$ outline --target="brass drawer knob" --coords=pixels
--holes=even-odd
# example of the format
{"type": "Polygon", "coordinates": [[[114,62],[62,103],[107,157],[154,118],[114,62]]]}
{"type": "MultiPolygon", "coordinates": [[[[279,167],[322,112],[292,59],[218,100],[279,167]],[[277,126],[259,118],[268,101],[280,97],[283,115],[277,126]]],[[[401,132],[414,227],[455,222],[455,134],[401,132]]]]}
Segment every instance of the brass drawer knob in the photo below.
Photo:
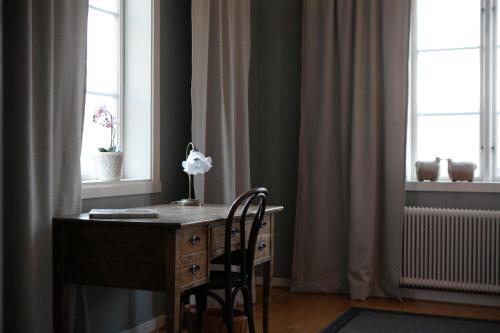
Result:
{"type": "Polygon", "coordinates": [[[201,237],[197,235],[193,235],[190,239],[189,242],[194,245],[195,244],[197,244],[201,242],[201,237]]]}
{"type": "Polygon", "coordinates": [[[198,273],[201,269],[202,268],[198,265],[194,264],[189,268],[189,270],[193,275],[198,273]]]}

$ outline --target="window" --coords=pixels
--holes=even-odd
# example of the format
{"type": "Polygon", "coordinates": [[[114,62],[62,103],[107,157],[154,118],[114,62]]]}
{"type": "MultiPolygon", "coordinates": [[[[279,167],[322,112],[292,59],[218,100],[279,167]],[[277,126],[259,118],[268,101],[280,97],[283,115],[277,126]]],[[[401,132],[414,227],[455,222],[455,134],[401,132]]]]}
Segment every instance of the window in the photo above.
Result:
{"type": "Polygon", "coordinates": [[[81,158],[81,166],[84,198],[145,193],[159,191],[159,132],[158,128],[159,108],[159,28],[159,9],[159,0],[89,0],[87,44],[87,86],[81,158]],[[120,180],[104,181],[99,178],[97,157],[104,149],[108,150],[112,146],[111,151],[123,152],[123,174],[120,180]],[[109,117],[113,118],[115,130],[113,135],[109,127],[103,126],[103,121],[94,121],[96,111],[103,108],[109,112],[109,117]]]}
{"type": "MultiPolygon", "coordinates": [[[[120,124],[122,119],[121,108],[120,80],[121,58],[120,46],[121,42],[121,32],[119,0],[109,0],[105,1],[95,0],[90,0],[88,14],[87,53],[87,84],[83,139],[82,144],[81,167],[83,180],[90,180],[95,179],[95,158],[99,147],[109,148],[110,129],[96,124],[93,120],[94,111],[103,105],[120,124]]],[[[117,145],[120,146],[121,138],[121,126],[118,124],[116,136],[117,145]]]]}
{"type": "MultiPolygon", "coordinates": [[[[410,68],[409,139],[408,179],[415,180],[415,160],[434,160],[435,156],[444,159],[450,158],[456,161],[473,161],[478,167],[475,172],[475,180],[489,182],[500,181],[500,158],[496,151],[500,123],[498,97],[500,93],[497,72],[498,26],[496,10],[496,0],[414,0],[413,5],[410,68]]],[[[441,180],[448,180],[446,160],[441,163],[441,180]]]]}

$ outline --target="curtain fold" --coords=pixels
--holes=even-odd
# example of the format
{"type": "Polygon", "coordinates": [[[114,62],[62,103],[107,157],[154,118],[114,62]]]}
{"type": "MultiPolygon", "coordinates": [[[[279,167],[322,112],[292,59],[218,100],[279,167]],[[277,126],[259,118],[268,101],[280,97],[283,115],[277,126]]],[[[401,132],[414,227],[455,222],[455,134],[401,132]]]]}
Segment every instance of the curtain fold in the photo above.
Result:
{"type": "MultiPolygon", "coordinates": [[[[210,203],[219,203],[232,204],[238,195],[250,190],[250,157],[249,134],[248,95],[250,56],[250,0],[192,0],[192,141],[198,148],[213,160],[213,168],[205,175],[199,175],[194,178],[195,195],[197,199],[210,203]]],[[[242,304],[242,297],[239,293],[235,302],[242,304]]],[[[214,264],[212,269],[224,269],[214,264]]],[[[211,306],[218,306],[210,298],[211,306]]]]}
{"type": "Polygon", "coordinates": [[[248,91],[250,56],[250,0],[192,0],[192,140],[197,147],[213,159],[215,165],[206,176],[195,176],[195,192],[198,199],[213,203],[232,203],[236,196],[250,189],[250,169],[248,103],[248,91]]]}
{"type": "MultiPolygon", "coordinates": [[[[4,217],[3,208],[4,184],[3,179],[3,136],[4,135],[0,134],[0,333],[4,332],[3,331],[3,313],[4,305],[3,288],[4,284],[3,273],[3,258],[4,254],[3,247],[4,242],[3,239],[3,215],[4,217]]],[[[0,0],[0,16],[1,20],[0,25],[0,128],[4,129],[3,128],[3,112],[4,108],[3,99],[3,22],[3,0],[0,0]]]]}
{"type": "Polygon", "coordinates": [[[405,153],[410,11],[410,0],[311,0],[304,2],[303,23],[302,97],[297,212],[292,280],[292,290],[308,292],[346,292],[354,299],[364,299],[370,296],[387,296],[400,299],[399,288],[402,225],[404,209],[405,153]]]}
{"type": "Polygon", "coordinates": [[[80,213],[81,202],[80,157],[84,102],[86,63],[87,0],[17,0],[5,2],[3,8],[3,36],[2,45],[4,52],[3,66],[2,142],[3,192],[1,199],[4,209],[2,213],[3,233],[3,299],[9,303],[4,309],[2,326],[5,332],[52,332],[52,253],[51,220],[53,216],[80,213]]]}

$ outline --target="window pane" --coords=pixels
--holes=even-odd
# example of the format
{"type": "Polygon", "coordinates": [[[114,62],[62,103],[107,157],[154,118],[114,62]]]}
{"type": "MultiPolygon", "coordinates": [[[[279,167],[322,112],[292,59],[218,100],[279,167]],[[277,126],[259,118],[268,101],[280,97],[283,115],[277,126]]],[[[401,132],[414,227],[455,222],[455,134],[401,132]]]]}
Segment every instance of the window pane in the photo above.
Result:
{"type": "Polygon", "coordinates": [[[458,48],[463,47],[474,47],[480,45],[480,28],[481,6],[481,0],[417,0],[417,46],[419,50],[426,49],[458,48]]]}
{"type": "MultiPolygon", "coordinates": [[[[500,87],[500,47],[497,47],[496,50],[496,94],[495,96],[496,102],[494,106],[495,108],[494,112],[495,116],[494,122],[494,126],[496,126],[496,136],[494,144],[496,149],[493,151],[494,167],[494,177],[499,178],[500,176],[500,156],[499,152],[500,146],[500,87]]],[[[500,46],[500,18],[497,14],[497,30],[496,39],[497,37],[496,45],[500,46]]]]}
{"type": "Polygon", "coordinates": [[[103,10],[110,11],[116,13],[118,13],[118,8],[119,0],[89,0],[89,5],[103,10]]]}
{"type": "MultiPolygon", "coordinates": [[[[494,116],[495,114],[494,124],[496,132],[496,136],[494,144],[496,149],[493,151],[494,169],[494,177],[499,178],[500,176],[500,156],[499,152],[500,146],[500,47],[496,47],[496,92],[495,96],[496,102],[494,106],[494,116]]],[[[500,15],[497,14],[497,18],[496,27],[497,28],[496,35],[497,40],[495,45],[500,46],[500,15]]]]}
{"type": "MultiPolygon", "coordinates": [[[[443,159],[450,158],[456,161],[466,161],[473,162],[479,166],[480,155],[480,137],[479,114],[474,115],[466,115],[456,116],[452,115],[440,116],[419,116],[417,127],[417,149],[416,160],[420,160],[425,161],[432,160],[436,157],[440,157],[443,159]]],[[[441,169],[441,178],[448,179],[446,163],[443,163],[441,169]]],[[[479,176],[480,167],[476,169],[475,176],[479,176]]]]}
{"type": "Polygon", "coordinates": [[[88,24],[87,77],[87,90],[93,92],[105,92],[111,94],[117,94],[118,88],[118,54],[119,50],[118,35],[119,21],[116,16],[104,13],[93,9],[89,9],[88,24]]]}
{"type": "Polygon", "coordinates": [[[468,49],[464,50],[443,51],[435,52],[424,52],[418,54],[417,75],[417,111],[419,114],[426,113],[462,113],[479,112],[480,108],[480,56],[479,49],[468,49]]]}
{"type": "MultiPolygon", "coordinates": [[[[496,18],[496,45],[499,46],[500,46],[500,34],[499,36],[500,30],[500,24],[499,26],[500,21],[500,17],[497,13],[496,18]]],[[[497,51],[498,53],[498,48],[497,51]]]]}
{"type": "MultiPolygon", "coordinates": [[[[113,97],[101,96],[90,94],[86,94],[86,102],[82,145],[81,160],[82,180],[88,180],[93,178],[92,175],[95,174],[94,169],[94,158],[99,148],[109,148],[111,137],[110,129],[93,122],[93,116],[96,109],[103,105],[104,105],[111,114],[116,117],[117,115],[117,99],[113,97]]],[[[120,145],[120,138],[118,137],[117,145],[120,145]]]]}

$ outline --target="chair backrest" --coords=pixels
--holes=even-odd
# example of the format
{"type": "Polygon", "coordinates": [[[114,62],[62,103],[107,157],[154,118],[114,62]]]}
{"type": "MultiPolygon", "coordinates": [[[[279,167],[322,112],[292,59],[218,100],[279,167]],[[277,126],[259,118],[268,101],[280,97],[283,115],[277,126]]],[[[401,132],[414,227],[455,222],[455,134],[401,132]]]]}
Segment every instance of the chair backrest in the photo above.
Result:
{"type": "Polygon", "coordinates": [[[224,268],[228,279],[231,280],[232,250],[240,256],[239,260],[240,266],[240,278],[245,281],[252,275],[255,252],[258,234],[262,224],[263,218],[265,214],[266,204],[268,192],[266,188],[254,188],[243,194],[236,199],[232,205],[226,220],[225,229],[225,257],[224,268]],[[232,249],[232,241],[235,237],[239,237],[239,249],[232,249]],[[252,222],[250,230],[245,230],[247,217],[252,217],[252,222]],[[240,215],[235,220],[239,220],[238,228],[234,228],[235,215],[240,215]],[[246,240],[246,232],[250,232],[247,243],[246,240]]]}

